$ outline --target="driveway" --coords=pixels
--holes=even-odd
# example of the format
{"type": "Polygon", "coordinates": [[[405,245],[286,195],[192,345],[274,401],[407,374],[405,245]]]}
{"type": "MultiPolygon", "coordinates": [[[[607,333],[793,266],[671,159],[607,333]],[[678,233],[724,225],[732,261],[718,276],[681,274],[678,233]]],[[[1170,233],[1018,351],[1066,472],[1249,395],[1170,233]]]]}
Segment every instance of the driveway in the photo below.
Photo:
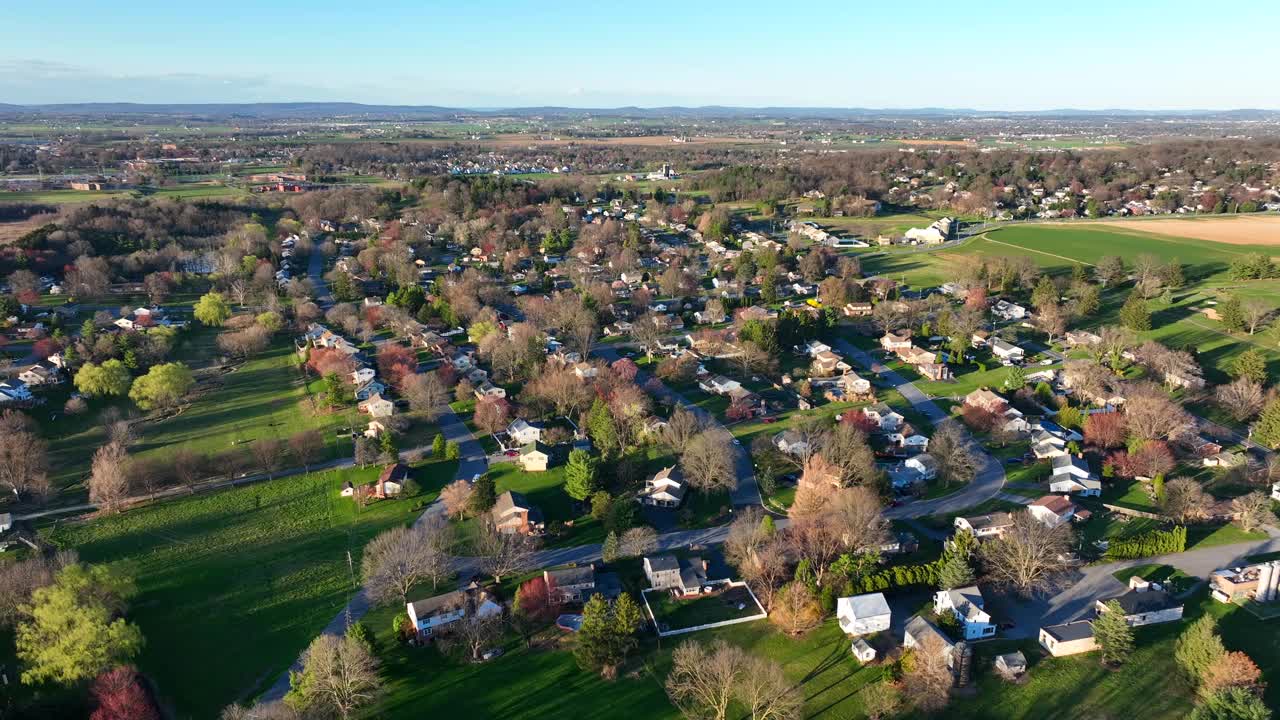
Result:
{"type": "Polygon", "coordinates": [[[313,248],[308,258],[308,275],[312,283],[316,302],[322,310],[326,310],[334,304],[332,295],[326,282],[323,277],[325,264],[323,255],[318,248],[313,248]]]}
{"type": "MultiPolygon", "coordinates": [[[[947,496],[925,501],[913,501],[886,511],[886,516],[895,519],[914,518],[932,515],[957,513],[996,497],[1001,491],[1005,482],[1005,473],[1001,463],[970,437],[971,446],[979,456],[980,466],[973,479],[966,487],[947,496]]],[[[921,413],[936,427],[957,421],[951,418],[921,391],[899,374],[875,360],[867,353],[843,339],[836,339],[833,344],[841,352],[851,357],[863,367],[870,370],[890,386],[898,390],[917,412],[921,413]]]]}

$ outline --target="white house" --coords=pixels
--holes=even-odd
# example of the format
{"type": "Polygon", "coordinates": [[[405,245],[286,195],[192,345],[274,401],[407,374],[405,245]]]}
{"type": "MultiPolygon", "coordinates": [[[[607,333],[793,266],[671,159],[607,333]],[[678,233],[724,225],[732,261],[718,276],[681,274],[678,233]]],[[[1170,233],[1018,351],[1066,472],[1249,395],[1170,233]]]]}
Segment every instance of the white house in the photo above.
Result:
{"type": "Polygon", "coordinates": [[[869,381],[863,378],[854,372],[847,372],[839,379],[838,384],[847,392],[853,395],[858,396],[870,394],[871,390],[871,385],[869,381]]]}
{"type": "Polygon", "coordinates": [[[805,353],[811,357],[815,357],[822,352],[829,352],[833,349],[828,345],[816,339],[810,339],[804,344],[802,348],[805,353]]]}
{"type": "Polygon", "coordinates": [[[372,418],[382,418],[394,415],[394,403],[378,394],[375,393],[366,400],[358,403],[357,408],[360,412],[368,413],[372,418]]]}
{"type": "Polygon", "coordinates": [[[882,432],[895,432],[902,426],[905,420],[904,416],[891,409],[886,403],[881,402],[862,408],[863,414],[878,426],[882,432]]]}
{"type": "Polygon", "coordinates": [[[354,386],[358,387],[372,380],[376,377],[376,370],[371,367],[365,366],[351,372],[351,382],[354,386]]]}
{"type": "Polygon", "coordinates": [[[503,613],[502,606],[493,600],[483,591],[473,587],[406,604],[406,609],[409,619],[420,637],[428,638],[447,630],[449,625],[467,617],[481,618],[499,616],[503,613]]]}
{"type": "Polygon", "coordinates": [[[837,600],[837,618],[842,630],[850,636],[860,636],[888,630],[891,622],[891,610],[883,593],[871,593],[849,597],[842,597],[837,600]]]}
{"type": "Polygon", "coordinates": [[[1016,304],[1008,302],[1004,300],[999,300],[992,306],[992,313],[996,316],[1002,319],[1011,321],[1025,319],[1028,313],[1026,308],[1016,304]]]}
{"type": "Polygon", "coordinates": [[[1271,496],[1272,500],[1280,502],[1280,482],[1272,484],[1271,491],[1271,496]]]}
{"type": "Polygon", "coordinates": [[[876,650],[862,638],[855,638],[851,644],[851,652],[858,661],[862,663],[868,663],[876,659],[876,650]]]}
{"type": "Polygon", "coordinates": [[[1013,516],[1007,512],[997,512],[988,514],[965,517],[956,517],[953,524],[957,531],[969,531],[978,539],[1002,536],[1013,524],[1013,516]]]}
{"type": "Polygon", "coordinates": [[[804,456],[809,450],[809,443],[800,434],[793,430],[786,430],[776,434],[773,438],[773,442],[779,451],[789,455],[798,456],[804,456]]]}
{"type": "Polygon", "coordinates": [[[1111,599],[1118,603],[1125,615],[1126,623],[1131,626],[1139,626],[1181,620],[1185,606],[1167,593],[1158,583],[1149,582],[1137,576],[1131,576],[1129,585],[1130,589],[1122,595],[1108,600],[1097,600],[1095,607],[1099,615],[1108,611],[1107,604],[1111,599]]]}
{"type": "Polygon", "coordinates": [[[532,424],[522,418],[518,418],[510,424],[507,432],[514,445],[522,446],[542,440],[542,428],[535,424],[532,424]]]}
{"type": "Polygon", "coordinates": [[[1050,481],[1050,489],[1052,493],[1078,494],[1082,496],[1097,496],[1101,494],[1101,482],[1091,472],[1087,462],[1084,458],[1063,453],[1052,458],[1053,474],[1050,481]]]}
{"type": "Polygon", "coordinates": [[[928,645],[934,645],[938,651],[946,654],[948,667],[952,666],[954,659],[953,647],[954,643],[934,625],[920,615],[916,615],[907,622],[904,631],[903,646],[909,649],[922,648],[928,645]]]}
{"type": "Polygon", "coordinates": [[[1036,520],[1050,527],[1056,527],[1064,522],[1087,519],[1090,515],[1089,511],[1077,507],[1067,495],[1046,495],[1028,505],[1028,510],[1036,520]]]}
{"type": "Polygon", "coordinates": [[[719,375],[717,375],[707,380],[699,382],[700,388],[707,392],[718,395],[726,395],[742,387],[739,382],[719,375]]]}
{"type": "Polygon", "coordinates": [[[639,492],[637,498],[642,504],[670,508],[678,507],[682,501],[686,491],[682,476],[674,465],[663,469],[646,481],[645,488],[639,492]]]}
{"type": "Polygon", "coordinates": [[[926,481],[934,479],[937,475],[937,461],[932,456],[925,454],[920,454],[907,459],[902,465],[908,469],[913,471],[918,474],[920,478],[926,481]]]}
{"type": "Polygon", "coordinates": [[[938,591],[934,597],[934,613],[940,615],[945,612],[950,612],[961,625],[966,640],[971,640],[994,636],[996,628],[989,614],[984,611],[985,602],[980,590],[975,586],[965,587],[938,591]]]}
{"type": "Polygon", "coordinates": [[[1021,348],[997,337],[991,344],[992,353],[997,357],[1012,362],[1020,362],[1024,360],[1025,356],[1025,351],[1021,348]]]}

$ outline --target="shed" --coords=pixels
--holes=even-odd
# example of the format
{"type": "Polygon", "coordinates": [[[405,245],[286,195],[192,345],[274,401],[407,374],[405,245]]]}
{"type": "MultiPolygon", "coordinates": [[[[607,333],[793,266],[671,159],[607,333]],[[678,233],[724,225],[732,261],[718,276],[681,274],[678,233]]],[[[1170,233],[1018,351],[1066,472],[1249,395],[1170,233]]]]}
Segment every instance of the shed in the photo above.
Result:
{"type": "Polygon", "coordinates": [[[1014,652],[1000,655],[995,659],[994,665],[997,672],[1011,679],[1019,677],[1024,674],[1027,668],[1027,662],[1025,657],[1021,651],[1014,652]]]}
{"type": "Polygon", "coordinates": [[[851,651],[855,658],[862,663],[867,663],[876,659],[876,651],[862,638],[855,638],[851,644],[851,651]]]}

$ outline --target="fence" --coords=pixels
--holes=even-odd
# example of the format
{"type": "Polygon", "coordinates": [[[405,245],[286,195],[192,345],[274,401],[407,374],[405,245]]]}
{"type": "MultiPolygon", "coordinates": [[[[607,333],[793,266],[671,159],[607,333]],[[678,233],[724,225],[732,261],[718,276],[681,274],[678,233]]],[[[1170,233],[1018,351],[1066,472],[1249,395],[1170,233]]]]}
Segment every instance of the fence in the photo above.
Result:
{"type": "Polygon", "coordinates": [[[741,581],[727,583],[728,588],[740,587],[745,589],[748,594],[761,612],[749,616],[684,628],[664,631],[660,629],[657,619],[648,602],[647,595],[652,589],[642,590],[642,598],[649,616],[653,622],[656,631],[659,637],[668,637],[721,627],[755,621],[767,618],[767,613],[747,584],[741,581]]]}
{"type": "Polygon", "coordinates": [[[1159,520],[1165,517],[1159,514],[1116,505],[1103,503],[1103,507],[1109,511],[1135,517],[1139,517],[1159,520]]]}

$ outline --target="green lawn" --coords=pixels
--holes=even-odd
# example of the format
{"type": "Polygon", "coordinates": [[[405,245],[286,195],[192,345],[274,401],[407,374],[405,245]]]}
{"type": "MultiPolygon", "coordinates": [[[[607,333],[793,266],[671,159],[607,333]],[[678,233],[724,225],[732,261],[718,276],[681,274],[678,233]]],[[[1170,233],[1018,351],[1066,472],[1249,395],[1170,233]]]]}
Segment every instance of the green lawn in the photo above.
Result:
{"type": "Polygon", "coordinates": [[[764,612],[744,588],[733,588],[723,593],[690,599],[675,599],[668,592],[660,591],[646,593],[646,599],[656,621],[666,630],[674,630],[758,615],[764,612]]]}
{"type": "Polygon", "coordinates": [[[554,523],[563,523],[565,527],[563,536],[551,539],[548,544],[552,547],[591,544],[603,542],[605,535],[604,527],[586,511],[581,513],[575,512],[575,501],[564,491],[565,469],[564,463],[550,467],[546,472],[525,472],[517,463],[500,463],[492,466],[488,474],[494,479],[498,494],[510,490],[524,494],[527,500],[541,510],[549,527],[554,523]]]}
{"type": "Polygon", "coordinates": [[[361,547],[378,532],[409,521],[423,502],[432,500],[455,473],[455,462],[439,462],[416,468],[413,476],[421,490],[418,496],[373,503],[362,509],[338,493],[344,481],[371,482],[381,468],[329,472],[288,478],[166,502],[81,523],[62,523],[47,533],[57,546],[76,549],[87,562],[112,564],[134,576],[140,592],[131,604],[130,618],[140,626],[148,642],[137,664],[157,682],[161,695],[179,709],[179,717],[212,717],[222,705],[268,687],[346,602],[356,589],[347,562],[349,552],[358,578],[361,547]]]}

